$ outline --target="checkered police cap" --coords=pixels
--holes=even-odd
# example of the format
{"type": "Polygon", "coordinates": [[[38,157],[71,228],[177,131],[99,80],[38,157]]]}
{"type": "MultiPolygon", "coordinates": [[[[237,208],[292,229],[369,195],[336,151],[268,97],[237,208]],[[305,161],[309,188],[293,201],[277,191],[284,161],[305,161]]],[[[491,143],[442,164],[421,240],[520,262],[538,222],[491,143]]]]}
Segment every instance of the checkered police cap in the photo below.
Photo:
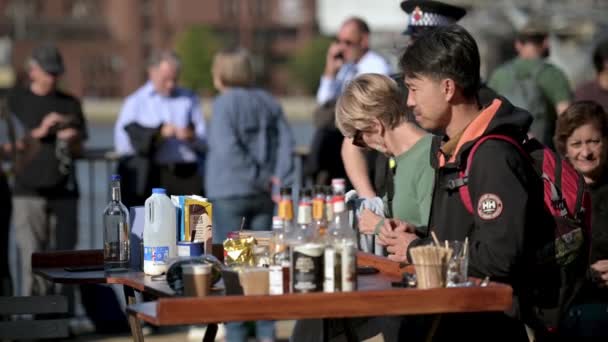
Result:
{"type": "Polygon", "coordinates": [[[426,0],[406,0],[401,3],[401,7],[409,16],[409,21],[407,29],[402,34],[410,34],[415,33],[416,29],[450,25],[456,22],[466,14],[466,10],[460,7],[447,4],[438,1],[426,0]]]}

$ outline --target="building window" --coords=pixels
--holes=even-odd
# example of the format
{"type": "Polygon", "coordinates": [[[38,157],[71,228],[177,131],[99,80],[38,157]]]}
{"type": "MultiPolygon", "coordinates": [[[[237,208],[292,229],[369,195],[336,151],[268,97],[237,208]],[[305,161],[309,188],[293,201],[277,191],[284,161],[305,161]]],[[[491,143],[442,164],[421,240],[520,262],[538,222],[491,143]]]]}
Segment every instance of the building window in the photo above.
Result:
{"type": "Polygon", "coordinates": [[[84,83],[84,95],[92,97],[111,97],[120,95],[120,83],[115,81],[119,78],[120,71],[122,67],[122,60],[119,56],[113,55],[96,54],[84,56],[81,61],[81,70],[84,83]]]}
{"type": "Polygon", "coordinates": [[[70,0],[65,3],[65,12],[70,17],[78,19],[95,17],[99,14],[100,10],[98,1],[90,0],[70,0]]]}
{"type": "Polygon", "coordinates": [[[307,16],[309,15],[306,10],[304,5],[301,0],[283,0],[279,2],[279,17],[281,22],[285,25],[296,25],[305,21],[307,16]]]}
{"type": "Polygon", "coordinates": [[[222,17],[229,18],[234,18],[238,17],[239,11],[239,1],[241,0],[219,0],[220,2],[220,9],[222,17]]]}
{"type": "Polygon", "coordinates": [[[15,1],[11,1],[6,7],[5,11],[5,15],[11,18],[16,19],[21,19],[37,17],[41,16],[43,12],[44,8],[44,2],[41,0],[19,0],[15,1]]]}
{"type": "Polygon", "coordinates": [[[269,17],[270,16],[269,9],[269,5],[268,0],[250,0],[249,5],[250,15],[255,18],[260,18],[260,19],[269,17]]]}

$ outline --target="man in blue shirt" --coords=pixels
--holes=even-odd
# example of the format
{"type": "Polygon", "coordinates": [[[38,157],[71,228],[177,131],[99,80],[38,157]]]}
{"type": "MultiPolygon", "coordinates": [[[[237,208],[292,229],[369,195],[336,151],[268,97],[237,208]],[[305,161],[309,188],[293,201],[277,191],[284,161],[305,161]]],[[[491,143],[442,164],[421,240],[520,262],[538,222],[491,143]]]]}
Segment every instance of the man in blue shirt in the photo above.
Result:
{"type": "Polygon", "coordinates": [[[151,187],[162,187],[167,189],[168,194],[197,194],[203,191],[202,173],[199,167],[205,141],[205,125],[198,96],[191,91],[177,86],[177,81],[180,69],[180,61],[177,55],[170,51],[161,51],[153,55],[150,61],[148,72],[149,80],[126,99],[115,126],[114,135],[115,148],[120,157],[119,172],[123,178],[124,198],[125,206],[142,205],[151,187]]]}

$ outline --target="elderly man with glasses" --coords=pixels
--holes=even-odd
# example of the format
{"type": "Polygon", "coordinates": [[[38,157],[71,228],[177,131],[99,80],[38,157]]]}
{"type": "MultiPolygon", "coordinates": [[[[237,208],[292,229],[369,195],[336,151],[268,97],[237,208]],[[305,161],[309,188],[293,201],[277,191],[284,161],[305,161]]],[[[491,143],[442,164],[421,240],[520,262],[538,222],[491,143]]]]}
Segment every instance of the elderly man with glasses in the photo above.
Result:
{"type": "Polygon", "coordinates": [[[362,19],[358,17],[351,17],[343,23],[334,42],[330,46],[327,52],[325,69],[317,93],[317,102],[322,105],[336,99],[340,94],[344,86],[356,76],[367,73],[375,73],[387,75],[391,73],[391,67],[383,57],[370,49],[370,30],[368,24],[362,19]]]}

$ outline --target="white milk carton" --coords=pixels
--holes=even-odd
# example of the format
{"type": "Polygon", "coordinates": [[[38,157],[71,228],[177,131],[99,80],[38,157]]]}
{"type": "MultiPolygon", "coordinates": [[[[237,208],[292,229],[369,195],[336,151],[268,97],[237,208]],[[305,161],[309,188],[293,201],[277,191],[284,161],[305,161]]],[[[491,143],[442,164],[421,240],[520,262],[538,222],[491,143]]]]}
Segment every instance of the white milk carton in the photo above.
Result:
{"type": "Polygon", "coordinates": [[[143,239],[144,249],[144,264],[143,269],[145,274],[150,275],[159,275],[166,272],[168,268],[169,260],[177,256],[176,215],[176,208],[166,193],[165,189],[159,188],[154,188],[151,196],[145,202],[145,214],[143,239]]]}

